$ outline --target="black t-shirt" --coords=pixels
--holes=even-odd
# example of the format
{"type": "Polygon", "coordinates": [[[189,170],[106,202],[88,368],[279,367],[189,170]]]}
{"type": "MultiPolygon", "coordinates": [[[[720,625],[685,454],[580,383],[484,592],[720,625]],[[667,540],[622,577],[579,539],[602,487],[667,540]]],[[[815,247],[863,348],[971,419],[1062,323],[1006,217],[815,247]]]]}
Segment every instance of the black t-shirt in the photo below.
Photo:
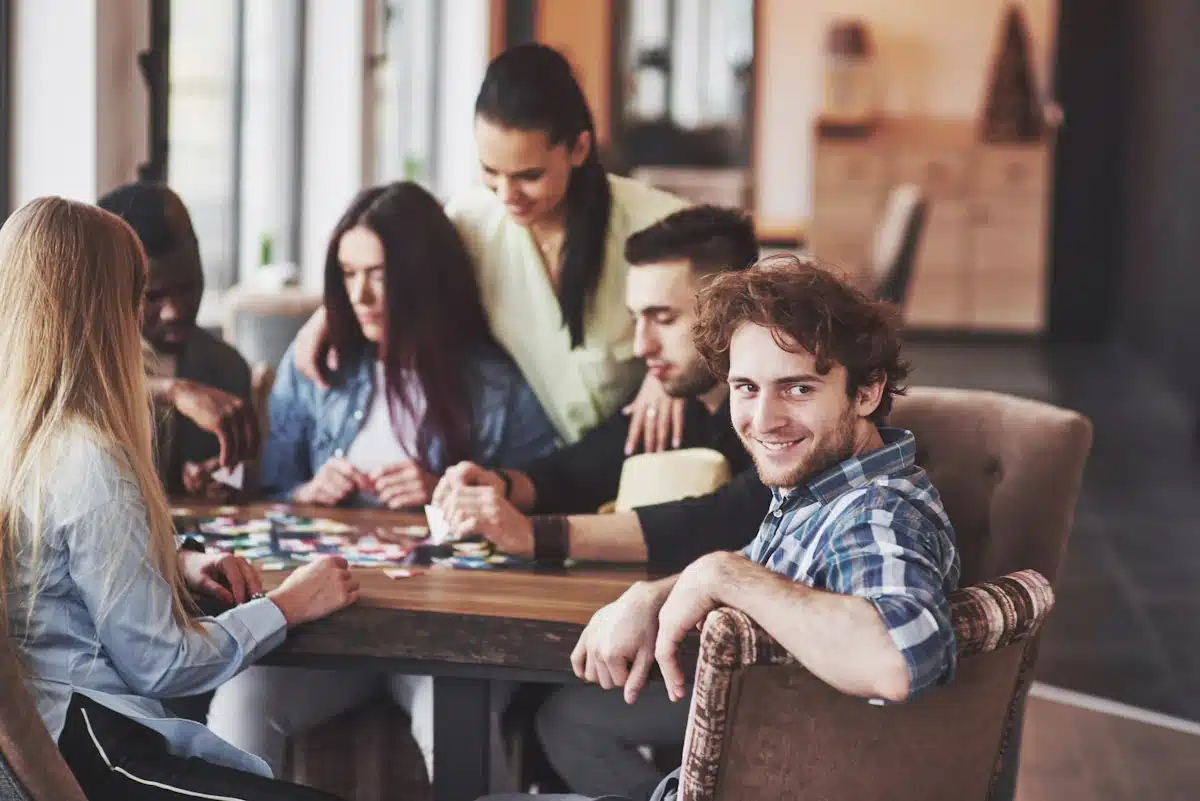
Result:
{"type": "MultiPolygon", "coordinates": [[[[724,454],[735,477],[724,487],[709,495],[636,509],[646,541],[650,570],[676,572],[705,554],[719,550],[738,550],[752,540],[770,503],[770,491],[759,481],[749,456],[731,426],[728,399],[712,414],[697,398],[687,400],[682,448],[707,447],[724,454]]],[[[524,471],[536,488],[537,502],[534,512],[546,514],[592,514],[618,494],[630,418],[619,412],[586,433],[578,442],[526,465],[524,471]]]]}

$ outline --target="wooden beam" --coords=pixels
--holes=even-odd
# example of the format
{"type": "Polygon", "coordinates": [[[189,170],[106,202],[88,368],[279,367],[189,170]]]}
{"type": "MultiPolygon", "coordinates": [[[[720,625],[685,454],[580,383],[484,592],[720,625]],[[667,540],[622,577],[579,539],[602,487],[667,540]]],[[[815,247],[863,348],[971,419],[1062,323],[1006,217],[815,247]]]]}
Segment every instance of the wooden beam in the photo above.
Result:
{"type": "Polygon", "coordinates": [[[609,0],[541,0],[537,5],[536,37],[539,41],[559,49],[571,63],[593,113],[599,144],[607,144],[611,138],[612,24],[612,9],[609,0]]]}

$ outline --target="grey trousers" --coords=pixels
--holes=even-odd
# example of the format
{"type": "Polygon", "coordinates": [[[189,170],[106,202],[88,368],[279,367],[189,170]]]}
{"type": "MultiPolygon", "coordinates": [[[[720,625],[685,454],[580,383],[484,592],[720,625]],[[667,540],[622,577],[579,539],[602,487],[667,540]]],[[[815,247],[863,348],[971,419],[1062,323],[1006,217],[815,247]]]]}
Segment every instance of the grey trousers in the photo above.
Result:
{"type": "Polygon", "coordinates": [[[691,695],[675,704],[669,700],[664,683],[654,682],[648,684],[634,704],[626,704],[620,690],[607,690],[595,685],[571,685],[559,689],[546,700],[538,712],[536,723],[539,739],[550,763],[573,792],[598,797],[613,793],[628,793],[636,788],[653,786],[664,774],[644,758],[638,746],[683,746],[691,695]]]}

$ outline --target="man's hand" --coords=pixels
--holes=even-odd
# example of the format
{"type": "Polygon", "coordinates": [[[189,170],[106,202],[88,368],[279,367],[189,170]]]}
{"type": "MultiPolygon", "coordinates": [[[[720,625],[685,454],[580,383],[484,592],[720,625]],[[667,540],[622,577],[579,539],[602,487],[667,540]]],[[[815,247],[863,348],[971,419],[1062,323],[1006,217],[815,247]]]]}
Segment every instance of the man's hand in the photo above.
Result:
{"type": "Polygon", "coordinates": [[[571,663],[576,676],[591,683],[598,683],[604,688],[623,687],[625,702],[633,704],[646,683],[653,662],[659,612],[670,590],[672,579],[658,582],[637,582],[616,601],[602,608],[593,615],[571,655],[571,663]]]}
{"type": "Polygon", "coordinates": [[[169,401],[179,413],[191,420],[200,428],[215,435],[220,443],[219,465],[231,468],[241,462],[254,461],[259,458],[260,437],[257,419],[251,406],[239,398],[217,389],[184,379],[176,379],[171,382],[167,397],[169,401]]]}
{"type": "Polygon", "coordinates": [[[369,478],[380,501],[389,509],[396,510],[423,506],[429,503],[435,486],[438,482],[435,476],[423,470],[416,462],[408,461],[384,467],[372,474],[369,478]]]}
{"type": "Polygon", "coordinates": [[[444,494],[440,505],[455,537],[459,538],[472,533],[480,533],[502,550],[515,556],[532,556],[534,551],[533,528],[531,520],[523,514],[503,496],[503,490],[490,486],[460,486],[444,494]]]}
{"type": "Polygon", "coordinates": [[[231,503],[239,493],[235,488],[217,481],[213,479],[213,473],[220,468],[220,458],[212,458],[202,463],[186,462],[183,468],[183,487],[189,497],[220,503],[231,503]]]}
{"type": "Polygon", "coordinates": [[[742,558],[726,552],[715,552],[705,556],[690,565],[679,575],[678,580],[659,612],[657,638],[655,646],[655,658],[659,665],[671,700],[678,701],[686,694],[686,679],[678,663],[678,647],[688,633],[700,625],[710,611],[721,604],[718,595],[721,582],[725,580],[727,560],[742,558]]]}
{"type": "Polygon", "coordinates": [[[433,492],[432,503],[440,507],[448,514],[450,510],[446,508],[445,504],[447,499],[454,490],[465,487],[492,487],[499,491],[502,496],[505,489],[505,481],[495,472],[468,461],[463,461],[449,468],[444,474],[433,492]]]}
{"type": "Polygon", "coordinates": [[[686,400],[668,395],[659,380],[648,372],[636,397],[622,411],[630,417],[625,454],[632,455],[642,443],[644,452],[652,453],[680,447],[683,438],[686,400]]]}
{"type": "Polygon", "coordinates": [[[336,371],[339,363],[337,351],[328,347],[328,328],[325,309],[322,305],[313,314],[296,335],[294,352],[296,368],[305,376],[324,389],[329,388],[322,376],[319,364],[323,354],[329,370],[336,371]]]}
{"type": "Polygon", "coordinates": [[[325,506],[336,506],[354,492],[372,492],[375,488],[370,478],[355,468],[343,458],[338,457],[328,460],[310,481],[293,491],[292,500],[299,504],[313,504],[325,506]]]}
{"type": "Polygon", "coordinates": [[[178,556],[180,570],[188,587],[195,592],[211,596],[231,605],[244,603],[254,595],[262,592],[261,580],[255,568],[245,559],[228,554],[210,554],[191,551],[179,551],[178,556]]]}

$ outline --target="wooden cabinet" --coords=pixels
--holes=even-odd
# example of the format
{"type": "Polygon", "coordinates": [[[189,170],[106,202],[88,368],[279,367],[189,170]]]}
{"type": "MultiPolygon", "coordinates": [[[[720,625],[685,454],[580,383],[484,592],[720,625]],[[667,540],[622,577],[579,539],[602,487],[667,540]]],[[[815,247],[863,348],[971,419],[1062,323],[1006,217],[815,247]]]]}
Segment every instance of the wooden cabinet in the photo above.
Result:
{"type": "Polygon", "coordinates": [[[1019,145],[992,145],[979,141],[973,121],[904,119],[887,121],[866,139],[842,139],[816,134],[813,220],[810,239],[813,253],[821,260],[852,273],[862,263],[889,188],[902,183],[915,183],[923,187],[930,204],[905,309],[905,322],[911,328],[1040,333],[1044,327],[1051,140],[1019,145]]]}

